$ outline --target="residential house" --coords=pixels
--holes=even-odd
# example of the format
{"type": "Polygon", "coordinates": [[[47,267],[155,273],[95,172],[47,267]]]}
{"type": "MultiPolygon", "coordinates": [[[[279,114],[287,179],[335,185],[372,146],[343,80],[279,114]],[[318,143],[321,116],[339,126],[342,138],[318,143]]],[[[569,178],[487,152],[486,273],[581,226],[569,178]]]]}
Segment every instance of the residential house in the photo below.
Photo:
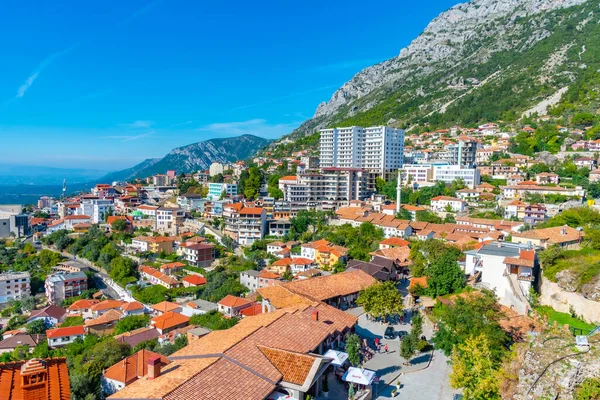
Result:
{"type": "Polygon", "coordinates": [[[43,320],[46,327],[50,327],[55,325],[64,320],[66,316],[66,310],[63,308],[55,305],[51,305],[38,310],[32,311],[27,321],[28,324],[34,321],[39,320],[43,320]]]}
{"type": "Polygon", "coordinates": [[[158,364],[161,368],[166,366],[171,362],[164,356],[145,349],[143,349],[120,361],[103,371],[101,379],[101,385],[102,391],[105,396],[110,395],[122,389],[126,386],[144,377],[148,374],[149,369],[154,368],[154,363],[158,364]]]}
{"type": "Polygon", "coordinates": [[[253,304],[252,301],[242,298],[230,295],[228,295],[217,303],[218,311],[227,317],[234,317],[239,316],[240,312],[245,308],[249,307],[253,304]]]}
{"type": "Polygon", "coordinates": [[[322,304],[318,304],[299,309],[288,309],[244,318],[231,329],[211,332],[189,342],[187,346],[170,356],[172,363],[164,368],[149,368],[147,377],[138,380],[113,395],[110,399],[146,399],[189,398],[191,392],[194,398],[209,399],[250,399],[281,398],[287,395],[295,399],[306,399],[308,393],[320,396],[322,382],[332,359],[322,356],[331,345],[338,342],[356,323],[356,317],[322,304]]]}
{"type": "Polygon", "coordinates": [[[512,240],[514,243],[529,244],[533,246],[544,248],[554,245],[568,249],[576,249],[580,248],[581,242],[584,235],[583,231],[565,225],[547,228],[537,229],[521,232],[513,233],[513,239],[512,240]]]}
{"type": "Polygon", "coordinates": [[[246,207],[239,203],[234,203],[224,207],[223,215],[225,225],[224,232],[241,245],[251,245],[255,242],[263,238],[266,232],[267,225],[266,212],[265,208],[251,207],[246,207]]]}
{"type": "Polygon", "coordinates": [[[582,157],[574,159],[574,164],[579,168],[587,168],[591,170],[595,167],[597,163],[595,159],[590,157],[582,157]]]}
{"type": "Polygon", "coordinates": [[[519,200],[513,200],[506,205],[505,210],[505,218],[509,219],[513,218],[522,219],[525,217],[525,211],[527,204],[519,200]]]}
{"type": "Polygon", "coordinates": [[[125,302],[118,300],[107,299],[91,306],[91,311],[94,317],[97,317],[111,310],[123,311],[121,310],[125,302]]]}
{"type": "Polygon", "coordinates": [[[338,308],[342,308],[347,307],[356,300],[360,291],[378,282],[372,276],[361,270],[349,270],[341,273],[307,279],[293,281],[263,288],[257,290],[263,299],[263,306],[265,310],[270,312],[287,306],[293,301],[294,303],[299,302],[306,304],[311,304],[319,301],[338,308]]]}
{"type": "Polygon", "coordinates": [[[463,212],[466,208],[466,201],[456,198],[447,196],[439,196],[431,198],[431,206],[432,210],[437,211],[446,211],[449,209],[454,212],[463,212]]]}
{"type": "MultiPolygon", "coordinates": [[[[29,352],[33,352],[34,348],[42,341],[46,340],[46,336],[39,334],[29,334],[21,332],[0,341],[0,354],[13,352],[17,347],[22,346],[29,346],[29,352]]],[[[0,370],[2,364],[0,362],[0,370]]]]}
{"type": "Polygon", "coordinates": [[[0,363],[0,374],[2,386],[2,400],[35,400],[39,399],[50,400],[70,400],[71,397],[69,377],[66,358],[53,358],[43,359],[35,358],[28,360],[23,360],[6,363],[0,363]]]}
{"type": "Polygon", "coordinates": [[[84,291],[88,289],[88,278],[86,274],[82,272],[78,272],[66,273],[62,271],[48,275],[45,282],[45,293],[46,297],[50,303],[55,304],[72,297],[79,296],[84,291]]]}
{"type": "Polygon", "coordinates": [[[346,261],[348,249],[344,247],[336,245],[322,245],[315,249],[316,251],[316,256],[315,261],[318,267],[322,269],[328,270],[332,268],[337,263],[346,261]]]}
{"type": "Polygon", "coordinates": [[[290,232],[292,226],[290,220],[281,218],[280,219],[276,219],[269,221],[268,225],[269,236],[282,237],[286,235],[290,232]]]}
{"type": "Polygon", "coordinates": [[[530,204],[525,207],[524,214],[523,222],[530,225],[534,225],[541,222],[545,221],[546,217],[546,206],[539,204],[530,204]]]}
{"type": "Polygon", "coordinates": [[[159,335],[158,331],[154,328],[147,327],[144,327],[128,332],[114,336],[115,340],[129,344],[133,349],[138,344],[142,342],[151,340],[158,339],[159,335]]]}
{"type": "Polygon", "coordinates": [[[560,180],[558,174],[545,172],[543,172],[536,175],[536,183],[541,185],[544,184],[558,184],[560,180]]]}
{"type": "Polygon", "coordinates": [[[596,169],[596,170],[591,171],[589,175],[589,181],[592,183],[599,182],[600,180],[600,169],[596,169]]]}
{"type": "Polygon", "coordinates": [[[77,339],[85,339],[85,328],[82,324],[81,326],[75,326],[60,328],[51,329],[46,331],[46,335],[49,348],[56,348],[64,346],[73,343],[77,339]]]}
{"type": "Polygon", "coordinates": [[[85,320],[85,326],[88,332],[99,336],[112,334],[118,321],[125,316],[123,313],[114,309],[112,309],[95,318],[87,320],[85,320]]]}
{"type": "Polygon", "coordinates": [[[195,275],[189,275],[183,278],[181,281],[184,287],[193,287],[202,286],[206,284],[207,282],[206,278],[202,277],[202,276],[193,274],[195,275]]]}
{"type": "Polygon", "coordinates": [[[405,247],[410,245],[410,242],[400,238],[389,238],[382,240],[379,244],[379,249],[384,249],[398,247],[405,247]]]}
{"type": "Polygon", "coordinates": [[[113,224],[117,221],[124,221],[126,225],[125,224],[126,228],[125,231],[130,232],[134,231],[133,221],[133,217],[131,216],[109,216],[107,219],[107,224],[109,225],[111,232],[113,229],[113,224]]]}
{"type": "Polygon", "coordinates": [[[164,236],[139,236],[132,239],[131,247],[139,252],[150,252],[156,254],[164,252],[165,254],[169,254],[173,253],[174,249],[174,244],[177,239],[176,237],[164,236]]]}
{"type": "Polygon", "coordinates": [[[140,266],[140,270],[142,278],[146,279],[153,284],[157,284],[165,287],[169,289],[179,286],[179,281],[175,278],[171,276],[164,274],[157,270],[151,267],[147,266],[140,266]]]}
{"type": "Polygon", "coordinates": [[[209,267],[215,259],[216,254],[215,250],[215,246],[211,243],[201,243],[189,244],[185,243],[179,247],[183,247],[184,257],[185,259],[190,265],[198,267],[203,268],[209,267]]]}
{"type": "Polygon", "coordinates": [[[251,291],[255,291],[259,287],[258,278],[260,272],[256,270],[247,270],[240,273],[240,283],[251,291]]]}
{"type": "Polygon", "coordinates": [[[174,262],[170,263],[164,264],[159,267],[161,273],[168,275],[174,275],[175,273],[183,271],[184,267],[186,266],[186,264],[179,262],[174,262]]]}
{"type": "Polygon", "coordinates": [[[145,307],[142,303],[135,301],[131,302],[128,302],[123,304],[121,308],[122,311],[125,316],[138,315],[143,315],[145,312],[145,307]]]}
{"type": "Polygon", "coordinates": [[[76,301],[70,305],[67,309],[69,315],[80,315],[84,318],[92,318],[92,312],[91,308],[100,301],[96,300],[81,299],[76,301]]]}
{"type": "Polygon", "coordinates": [[[151,319],[150,325],[156,329],[161,336],[176,329],[184,327],[188,325],[190,318],[182,314],[172,311],[162,313],[162,314],[151,319]]]}
{"type": "Polygon", "coordinates": [[[181,313],[182,310],[180,305],[176,303],[165,301],[158,303],[151,306],[152,310],[153,308],[153,313],[157,315],[161,315],[168,312],[174,312],[181,313]]]}
{"type": "Polygon", "coordinates": [[[351,260],[347,265],[346,270],[361,270],[380,281],[397,280],[397,272],[395,264],[393,261],[383,257],[375,256],[370,262],[366,262],[358,260],[351,260]]]}

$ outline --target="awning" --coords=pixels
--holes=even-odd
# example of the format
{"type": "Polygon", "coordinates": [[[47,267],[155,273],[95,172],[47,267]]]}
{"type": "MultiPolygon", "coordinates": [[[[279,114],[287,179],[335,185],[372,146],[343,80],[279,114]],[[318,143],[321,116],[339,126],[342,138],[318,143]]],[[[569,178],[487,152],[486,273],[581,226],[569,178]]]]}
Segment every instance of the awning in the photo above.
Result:
{"type": "Polygon", "coordinates": [[[278,400],[293,399],[293,397],[287,394],[279,392],[272,392],[267,398],[267,400],[278,400]]]}
{"type": "Polygon", "coordinates": [[[359,384],[364,385],[370,385],[374,379],[375,373],[374,371],[352,367],[351,366],[342,378],[345,381],[359,384]]]}
{"type": "Polygon", "coordinates": [[[342,366],[348,358],[348,354],[344,352],[332,350],[328,350],[323,356],[324,357],[333,359],[332,363],[330,364],[337,366],[342,366]]]}

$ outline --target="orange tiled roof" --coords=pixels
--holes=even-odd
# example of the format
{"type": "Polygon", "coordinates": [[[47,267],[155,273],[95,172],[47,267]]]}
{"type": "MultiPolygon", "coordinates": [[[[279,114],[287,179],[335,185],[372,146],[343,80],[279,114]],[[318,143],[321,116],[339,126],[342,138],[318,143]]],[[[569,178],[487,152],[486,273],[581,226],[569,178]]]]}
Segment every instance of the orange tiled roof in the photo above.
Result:
{"type": "Polygon", "coordinates": [[[353,270],[336,274],[289,282],[282,284],[285,288],[299,295],[321,301],[336,297],[355,293],[376,283],[376,280],[362,270],[353,270]]]}
{"type": "Polygon", "coordinates": [[[269,279],[279,279],[280,277],[280,275],[275,273],[264,270],[262,270],[261,272],[260,270],[259,276],[260,278],[269,279]]]}
{"type": "Polygon", "coordinates": [[[117,300],[105,300],[93,305],[90,309],[95,312],[100,311],[120,308],[123,306],[124,302],[117,300]]]}
{"type": "Polygon", "coordinates": [[[158,329],[162,330],[174,327],[180,325],[185,324],[189,322],[190,318],[182,314],[173,311],[169,311],[162,314],[162,315],[152,318],[152,324],[158,329]]]}
{"type": "Polygon", "coordinates": [[[228,295],[218,302],[218,304],[219,304],[226,307],[230,307],[234,308],[246,305],[250,303],[252,303],[248,300],[243,298],[230,295],[228,295]]]}
{"type": "Polygon", "coordinates": [[[124,311],[131,311],[135,310],[144,309],[144,305],[139,302],[135,301],[131,302],[128,302],[123,304],[122,309],[124,311]]]}
{"type": "Polygon", "coordinates": [[[207,281],[205,278],[198,275],[188,275],[181,280],[197,286],[203,285],[207,283],[207,281]]]}
{"type": "Polygon", "coordinates": [[[157,304],[151,306],[151,308],[155,310],[163,313],[176,310],[180,308],[180,305],[176,303],[165,301],[164,301],[157,304]]]}
{"type": "Polygon", "coordinates": [[[261,346],[257,346],[260,350],[282,375],[282,379],[287,382],[302,386],[306,380],[317,358],[314,356],[283,350],[261,346]]]}
{"type": "Polygon", "coordinates": [[[50,358],[48,359],[33,359],[26,361],[20,361],[5,363],[0,363],[0,400],[70,400],[70,386],[66,360],[65,358],[50,358]],[[22,383],[23,377],[34,373],[38,373],[44,371],[46,374],[47,379],[38,384],[23,388],[22,383]]]}
{"type": "Polygon", "coordinates": [[[51,329],[46,331],[47,338],[63,337],[66,336],[82,335],[85,333],[85,329],[83,325],[79,326],[75,326],[60,328],[51,329]]]}
{"type": "Polygon", "coordinates": [[[67,308],[67,310],[72,311],[76,311],[84,309],[89,309],[94,305],[99,303],[99,300],[94,300],[82,299],[76,301],[67,308]]]}
{"type": "Polygon", "coordinates": [[[162,366],[168,365],[170,362],[165,356],[143,349],[126,358],[110,367],[103,372],[105,378],[111,379],[128,385],[138,379],[147,375],[148,373],[148,359],[159,356],[162,366]]]}
{"type": "Polygon", "coordinates": [[[257,303],[255,303],[255,304],[240,311],[240,314],[246,317],[250,316],[254,316],[262,313],[262,305],[257,303]]]}
{"type": "Polygon", "coordinates": [[[154,268],[148,266],[144,266],[141,268],[141,272],[150,275],[163,282],[169,285],[175,285],[179,284],[179,281],[175,278],[168,275],[162,273],[154,268]]]}
{"type": "Polygon", "coordinates": [[[411,243],[403,239],[394,237],[390,237],[392,238],[385,239],[380,242],[380,244],[394,246],[402,247],[411,245],[409,244],[411,243]]]}
{"type": "Polygon", "coordinates": [[[427,277],[425,276],[421,277],[415,277],[410,279],[409,288],[409,290],[418,286],[422,287],[423,288],[428,288],[427,277]]]}
{"type": "Polygon", "coordinates": [[[115,309],[111,309],[97,318],[91,319],[85,321],[85,326],[93,326],[97,325],[104,324],[116,321],[122,318],[123,314],[115,309]]]}

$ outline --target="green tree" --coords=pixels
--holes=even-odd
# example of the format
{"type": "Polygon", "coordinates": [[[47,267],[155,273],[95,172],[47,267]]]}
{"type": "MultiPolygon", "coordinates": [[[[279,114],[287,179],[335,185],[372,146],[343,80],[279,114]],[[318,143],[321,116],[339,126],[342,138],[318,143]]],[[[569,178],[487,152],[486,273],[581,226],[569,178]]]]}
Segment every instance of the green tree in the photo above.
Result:
{"type": "Polygon", "coordinates": [[[574,398],[576,400],[596,400],[600,399],[600,378],[586,378],[580,385],[576,387],[574,398]]]}
{"type": "Polygon", "coordinates": [[[245,181],[243,194],[248,200],[252,200],[256,198],[260,189],[261,181],[261,174],[259,168],[255,166],[249,169],[249,175],[247,180],[245,181]]]}
{"type": "Polygon", "coordinates": [[[268,189],[268,193],[270,197],[272,197],[277,200],[282,199],[284,196],[284,194],[282,190],[277,187],[269,187],[268,189]]]}
{"type": "Polygon", "coordinates": [[[416,347],[417,343],[413,335],[406,335],[402,340],[400,348],[400,356],[406,360],[405,365],[409,365],[411,359],[414,355],[416,351],[416,347]]]}
{"type": "Polygon", "coordinates": [[[387,315],[401,313],[403,308],[402,296],[397,290],[393,281],[387,281],[387,282],[375,284],[365,289],[361,290],[356,302],[359,305],[363,307],[366,313],[374,317],[383,317],[387,315]]]}
{"type": "Polygon", "coordinates": [[[27,332],[30,334],[41,334],[45,333],[46,329],[45,325],[44,320],[40,319],[32,321],[28,324],[27,325],[27,332]]]}
{"type": "Polygon", "coordinates": [[[119,256],[111,260],[110,267],[110,276],[113,280],[122,284],[134,281],[138,274],[136,262],[127,257],[119,256]]]}
{"type": "Polygon", "coordinates": [[[128,225],[125,219],[118,219],[114,221],[111,226],[114,231],[119,232],[124,232],[128,229],[128,225]]]}
{"type": "Polygon", "coordinates": [[[193,315],[190,319],[190,325],[198,325],[207,328],[211,330],[225,330],[230,328],[236,325],[239,319],[235,318],[225,318],[223,315],[216,311],[211,311],[204,314],[199,314],[193,315]]]}
{"type": "Polygon", "coordinates": [[[457,388],[462,388],[465,400],[477,400],[500,399],[498,382],[501,380],[498,371],[499,363],[494,357],[490,347],[490,343],[486,335],[482,334],[476,336],[470,335],[463,344],[458,344],[453,351],[451,359],[452,369],[450,380],[452,387],[457,388]]]}
{"type": "Polygon", "coordinates": [[[145,327],[149,324],[150,316],[148,315],[129,315],[119,320],[116,325],[114,333],[119,334],[132,331],[140,328],[145,327]]]}
{"type": "Polygon", "coordinates": [[[350,364],[356,367],[360,364],[360,337],[355,334],[348,333],[346,336],[346,345],[345,349],[348,354],[348,360],[350,364]]]}
{"type": "Polygon", "coordinates": [[[427,276],[427,294],[433,297],[441,296],[459,291],[464,288],[466,284],[465,275],[458,263],[455,256],[452,252],[446,251],[439,255],[430,263],[425,272],[427,276]]]}
{"type": "Polygon", "coordinates": [[[412,213],[407,210],[403,208],[400,208],[400,211],[396,214],[396,218],[398,219],[405,220],[412,220],[412,213]]]}

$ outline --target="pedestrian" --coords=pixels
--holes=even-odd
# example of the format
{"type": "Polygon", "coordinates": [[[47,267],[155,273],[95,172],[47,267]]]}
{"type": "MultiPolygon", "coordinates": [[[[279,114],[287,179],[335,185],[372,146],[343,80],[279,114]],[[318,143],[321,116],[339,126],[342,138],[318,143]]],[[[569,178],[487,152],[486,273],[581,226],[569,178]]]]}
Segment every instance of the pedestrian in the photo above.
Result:
{"type": "Polygon", "coordinates": [[[378,347],[379,345],[379,339],[377,336],[375,339],[375,346],[378,347]]]}
{"type": "Polygon", "coordinates": [[[387,352],[388,354],[388,349],[389,351],[388,346],[386,343],[384,349],[386,354],[387,352]]]}

